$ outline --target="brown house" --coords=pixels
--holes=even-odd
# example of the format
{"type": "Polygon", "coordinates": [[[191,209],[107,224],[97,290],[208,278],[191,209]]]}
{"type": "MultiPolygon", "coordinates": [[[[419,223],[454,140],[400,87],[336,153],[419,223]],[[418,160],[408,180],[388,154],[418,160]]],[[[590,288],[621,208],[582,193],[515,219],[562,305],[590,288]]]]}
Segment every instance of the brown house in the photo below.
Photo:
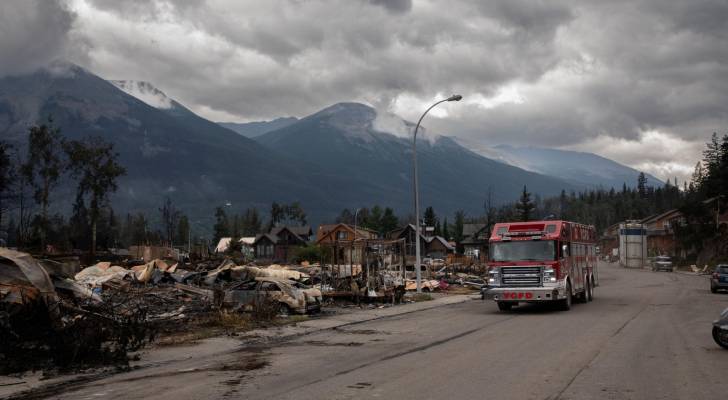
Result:
{"type": "Polygon", "coordinates": [[[332,224],[320,225],[317,230],[316,241],[317,244],[326,243],[331,243],[335,241],[347,241],[365,239],[375,239],[379,236],[375,231],[360,227],[357,227],[355,232],[354,226],[346,224],[340,223],[338,224],[332,224]]]}
{"type": "Polygon", "coordinates": [[[367,240],[377,239],[378,235],[375,231],[359,227],[355,230],[353,226],[341,223],[337,224],[320,225],[317,231],[316,245],[332,245],[337,252],[335,256],[336,262],[340,264],[361,265],[364,258],[364,253],[367,240]]]}
{"type": "Polygon", "coordinates": [[[268,233],[257,235],[253,244],[256,259],[260,261],[281,262],[291,262],[295,255],[296,249],[307,244],[313,234],[310,226],[296,227],[281,226],[275,227],[268,233]]]}
{"type": "MultiPolygon", "coordinates": [[[[656,215],[646,218],[641,221],[645,226],[647,230],[647,236],[648,254],[653,256],[660,255],[669,255],[673,256],[677,255],[677,242],[675,236],[675,228],[689,223],[678,209],[673,209],[661,214],[656,215]]],[[[714,221],[717,227],[728,224],[728,201],[718,197],[714,197],[703,201],[704,206],[713,216],[714,221]]]]}
{"type": "Polygon", "coordinates": [[[651,216],[640,221],[645,227],[647,231],[647,243],[648,255],[652,256],[663,255],[668,255],[675,256],[677,251],[676,248],[675,227],[686,224],[686,221],[680,210],[674,209],[660,214],[651,216]]]}

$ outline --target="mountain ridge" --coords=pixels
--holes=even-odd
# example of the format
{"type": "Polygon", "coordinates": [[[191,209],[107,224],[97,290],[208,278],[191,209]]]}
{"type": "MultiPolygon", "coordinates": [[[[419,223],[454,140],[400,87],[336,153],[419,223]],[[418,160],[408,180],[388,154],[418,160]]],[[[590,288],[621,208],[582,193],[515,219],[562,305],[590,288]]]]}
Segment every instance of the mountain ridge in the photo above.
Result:
{"type": "MultiPolygon", "coordinates": [[[[636,187],[639,171],[635,169],[594,153],[532,146],[523,146],[499,145],[494,148],[504,153],[504,157],[524,169],[542,171],[547,174],[561,177],[576,184],[591,188],[601,187],[607,189],[613,188],[619,189],[625,184],[629,187],[636,187]]],[[[645,173],[648,186],[663,186],[664,182],[650,174],[645,173]]]]}
{"type": "MultiPolygon", "coordinates": [[[[320,165],[324,169],[337,171],[364,181],[376,181],[379,185],[387,186],[386,196],[398,196],[407,197],[411,190],[411,139],[375,129],[376,111],[371,107],[356,103],[338,103],[302,119],[292,125],[257,137],[257,142],[286,155],[298,155],[302,160],[320,165]]],[[[448,210],[464,209],[471,213],[478,212],[490,186],[496,192],[495,201],[502,203],[515,200],[525,184],[531,191],[545,195],[556,195],[563,189],[575,189],[572,185],[555,178],[530,172],[482,157],[463,147],[450,137],[440,136],[428,140],[417,141],[422,203],[448,210]]],[[[401,124],[409,126],[404,119],[401,124]]]]}
{"type": "Polygon", "coordinates": [[[282,128],[298,121],[298,118],[294,117],[281,117],[272,120],[264,121],[256,121],[244,123],[228,122],[218,122],[218,124],[251,139],[271,131],[282,128]]]}
{"type": "MultiPolygon", "coordinates": [[[[313,222],[331,222],[342,209],[377,204],[393,207],[399,215],[406,216],[412,208],[412,155],[410,134],[413,124],[392,114],[378,112],[367,105],[356,103],[336,103],[304,118],[285,120],[283,126],[251,139],[199,116],[148,82],[124,81],[109,82],[78,66],[72,65],[64,72],[42,71],[25,76],[0,78],[0,133],[22,145],[28,127],[51,115],[66,137],[73,139],[96,134],[113,143],[128,174],[119,180],[119,191],[112,196],[112,203],[122,212],[155,210],[168,195],[179,208],[205,224],[211,225],[214,207],[229,203],[239,212],[250,206],[265,212],[272,202],[287,203],[299,200],[313,222]]],[[[578,190],[577,186],[564,180],[514,167],[479,155],[447,136],[430,136],[424,127],[418,145],[421,203],[434,206],[440,215],[449,215],[460,209],[473,216],[482,214],[482,202],[492,190],[497,204],[515,201],[525,184],[531,192],[545,196],[556,195],[562,190],[578,190]]],[[[72,188],[65,188],[65,202],[72,200],[72,188]]]]}

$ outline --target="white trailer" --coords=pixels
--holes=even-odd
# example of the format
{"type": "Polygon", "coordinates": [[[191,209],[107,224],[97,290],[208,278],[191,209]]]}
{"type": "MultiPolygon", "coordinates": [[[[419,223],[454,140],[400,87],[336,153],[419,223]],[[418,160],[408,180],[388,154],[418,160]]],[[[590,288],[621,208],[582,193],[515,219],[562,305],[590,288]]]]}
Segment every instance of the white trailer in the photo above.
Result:
{"type": "Polygon", "coordinates": [[[620,266],[627,268],[643,268],[647,260],[647,231],[644,225],[637,222],[628,222],[619,224],[619,256],[620,266]]]}

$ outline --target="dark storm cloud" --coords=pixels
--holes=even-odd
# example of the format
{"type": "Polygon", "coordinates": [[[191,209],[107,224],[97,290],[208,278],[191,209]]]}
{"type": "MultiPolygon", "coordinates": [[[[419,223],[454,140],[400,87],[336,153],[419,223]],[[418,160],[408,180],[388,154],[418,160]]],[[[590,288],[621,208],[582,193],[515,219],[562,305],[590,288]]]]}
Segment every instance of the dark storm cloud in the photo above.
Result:
{"type": "Polygon", "coordinates": [[[367,0],[373,4],[382,6],[394,12],[400,13],[409,11],[412,7],[412,0],[367,0]]]}
{"type": "Polygon", "coordinates": [[[572,17],[572,10],[564,4],[558,2],[546,0],[495,0],[491,1],[477,2],[485,17],[493,19],[509,27],[513,27],[527,33],[532,40],[541,41],[547,41],[551,40],[555,30],[560,26],[568,22],[572,17]]]}
{"type": "Polygon", "coordinates": [[[71,59],[108,78],[148,80],[193,109],[212,119],[263,119],[286,115],[302,116],[338,101],[365,101],[414,119],[435,97],[458,92],[466,97],[462,103],[447,105],[427,119],[432,130],[491,143],[509,143],[572,147],[624,155],[621,161],[636,165],[644,162],[634,157],[651,157],[644,165],[667,162],[653,154],[673,154],[660,143],[700,143],[713,131],[725,131],[728,120],[728,3],[723,0],[629,0],[568,2],[559,0],[386,1],[382,0],[154,1],[69,0],[68,6],[78,14],[77,21],[57,3],[36,1],[2,3],[2,54],[28,53],[32,62],[11,62],[11,67],[39,63],[72,44],[84,43],[87,59],[70,52],[71,59]],[[32,33],[4,11],[26,5],[27,20],[44,28],[32,33]]]}
{"type": "Polygon", "coordinates": [[[5,0],[0,3],[0,75],[27,73],[47,65],[56,58],[66,56],[70,46],[69,35],[73,24],[74,16],[61,2],[48,0],[5,0]]]}

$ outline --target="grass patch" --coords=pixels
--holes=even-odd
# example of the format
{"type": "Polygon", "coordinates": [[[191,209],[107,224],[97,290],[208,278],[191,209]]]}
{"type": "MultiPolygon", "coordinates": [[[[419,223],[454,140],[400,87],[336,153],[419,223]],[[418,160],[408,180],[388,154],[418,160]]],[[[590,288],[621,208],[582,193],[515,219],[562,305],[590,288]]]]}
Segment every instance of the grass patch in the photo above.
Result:
{"type": "Polygon", "coordinates": [[[427,293],[414,293],[410,298],[412,301],[417,302],[431,301],[433,298],[431,294],[427,293]]]}
{"type": "Polygon", "coordinates": [[[256,329],[292,325],[309,320],[309,315],[293,315],[284,318],[275,316],[270,319],[257,320],[249,313],[243,313],[223,310],[211,314],[206,318],[191,322],[184,328],[180,330],[170,330],[159,336],[155,342],[159,346],[175,346],[188,345],[206,339],[218,336],[244,332],[256,329]]]}
{"type": "Polygon", "coordinates": [[[160,338],[154,343],[158,346],[177,346],[193,344],[201,340],[213,337],[218,336],[222,333],[221,330],[213,328],[205,328],[201,327],[192,331],[173,333],[160,338]]]}
{"type": "Polygon", "coordinates": [[[171,346],[191,344],[201,340],[226,334],[249,331],[258,327],[258,324],[252,320],[250,315],[230,311],[223,310],[211,313],[207,317],[194,321],[190,321],[184,328],[173,326],[156,340],[156,344],[160,346],[171,346]]]}

